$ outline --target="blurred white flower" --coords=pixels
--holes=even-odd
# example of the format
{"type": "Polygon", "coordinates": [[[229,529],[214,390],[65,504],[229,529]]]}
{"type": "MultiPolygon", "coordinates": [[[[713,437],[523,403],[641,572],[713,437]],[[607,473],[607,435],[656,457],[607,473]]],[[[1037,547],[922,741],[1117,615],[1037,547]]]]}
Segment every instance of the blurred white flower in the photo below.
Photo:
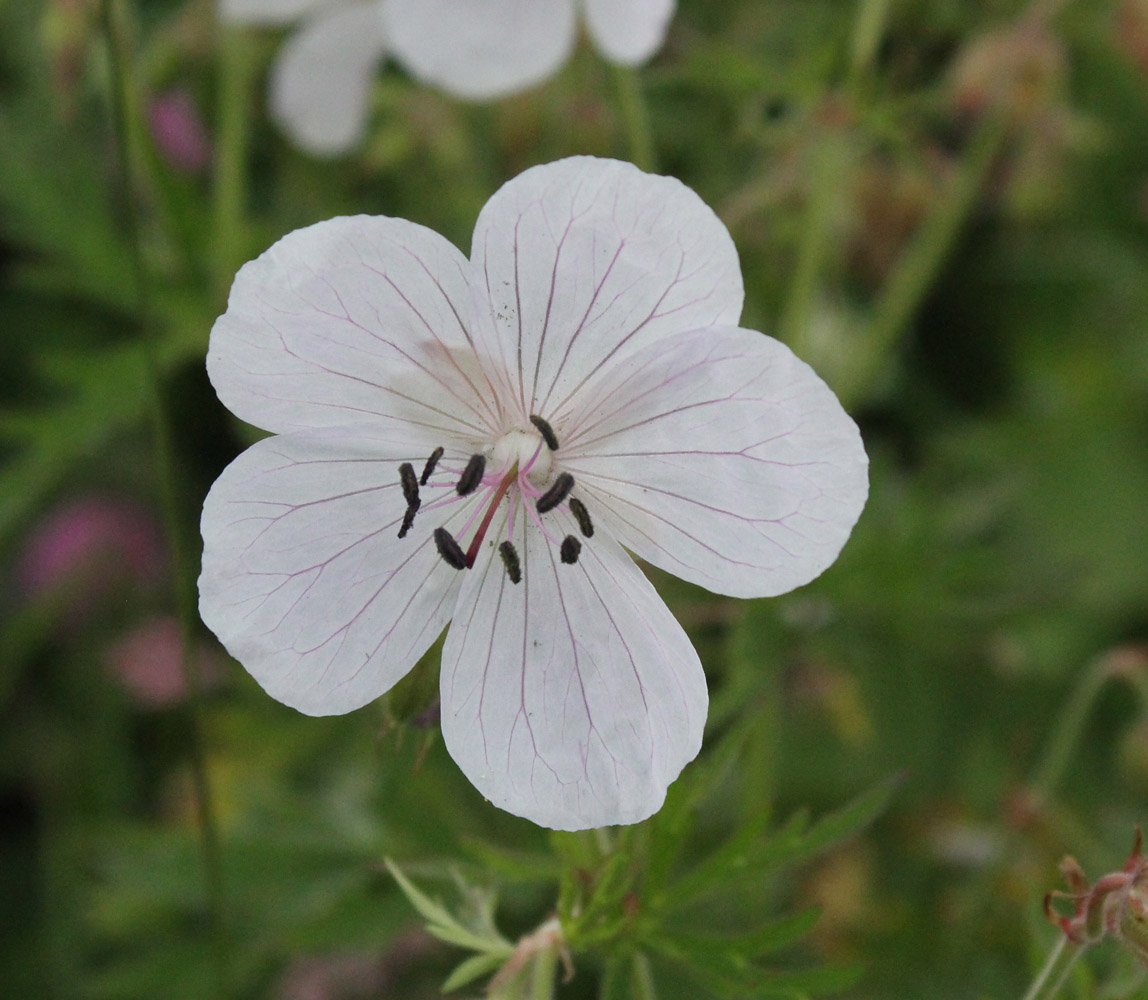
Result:
{"type": "Polygon", "coordinates": [[[568,57],[576,41],[579,12],[595,45],[608,60],[630,66],[644,62],[661,47],[676,0],[220,0],[221,17],[228,22],[273,25],[302,21],[280,52],[271,76],[270,101],[273,115],[297,144],[318,155],[336,155],[350,149],[361,139],[367,118],[371,82],[384,55],[392,55],[416,77],[467,100],[488,100],[529,88],[553,74],[568,57]]]}
{"type": "Polygon", "coordinates": [[[469,260],[440,236],[411,222],[383,217],[338,218],[293,232],[241,270],[212,333],[207,369],[221,399],[237,416],[272,432],[225,469],[204,503],[200,608],[204,620],[272,696],[311,715],[348,712],[380,696],[406,673],[450,622],[440,665],[441,721],[446,746],[467,776],[494,804],[546,826],[573,829],[638,821],[658,810],[668,785],[699,749],[707,706],[705,676],[688,638],[625,550],[714,592],[741,597],[777,595],[813,579],[836,558],[866,500],[867,461],[857,428],[819,377],[777,340],[737,327],[744,294],[736,250],[722,222],[677,180],[644,174],[631,164],[581,157],[532,168],[497,191],[478,217],[469,260]]]}

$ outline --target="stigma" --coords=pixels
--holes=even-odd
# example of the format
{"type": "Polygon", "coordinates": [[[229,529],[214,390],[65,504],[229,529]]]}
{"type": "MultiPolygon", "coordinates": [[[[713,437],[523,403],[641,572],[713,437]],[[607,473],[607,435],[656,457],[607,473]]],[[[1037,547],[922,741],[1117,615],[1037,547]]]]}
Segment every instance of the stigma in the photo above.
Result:
{"type": "Polygon", "coordinates": [[[527,426],[513,427],[470,455],[448,457],[444,447],[436,447],[426,460],[421,475],[416,476],[414,463],[404,462],[399,468],[399,477],[406,508],[398,535],[401,539],[411,533],[417,514],[420,523],[433,516],[433,512],[465,499],[473,503],[473,511],[455,535],[440,524],[431,530],[438,556],[450,567],[460,572],[473,567],[499,510],[506,504],[506,519],[496,548],[511,584],[521,583],[525,568],[518,555],[515,537],[525,535],[527,521],[533,524],[558,551],[562,565],[576,565],[583,543],[554,523],[554,512],[565,507],[584,539],[589,539],[594,531],[585,503],[573,494],[577,485],[572,473],[560,469],[560,438],[547,419],[532,413],[527,426]]]}

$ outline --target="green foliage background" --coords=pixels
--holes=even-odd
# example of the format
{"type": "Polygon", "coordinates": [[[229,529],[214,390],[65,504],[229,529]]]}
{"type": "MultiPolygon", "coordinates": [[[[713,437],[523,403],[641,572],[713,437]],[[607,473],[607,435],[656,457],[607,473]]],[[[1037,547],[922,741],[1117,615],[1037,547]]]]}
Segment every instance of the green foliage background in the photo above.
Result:
{"type": "MultiPolygon", "coordinates": [[[[611,69],[586,43],[558,76],[532,92],[487,106],[468,106],[415,84],[390,63],[376,82],[369,141],[353,155],[325,163],[296,152],[267,119],[263,83],[280,35],[218,29],[206,1],[9,0],[0,3],[0,932],[0,997],[90,999],[430,997],[469,952],[484,975],[556,912],[570,947],[575,976],[555,987],[559,997],[849,997],[870,1000],[1019,998],[1056,937],[1040,909],[1067,852],[1095,876],[1122,865],[1148,795],[1148,5],[1139,0],[682,0],[665,50],[635,78],[611,69]],[[269,700],[234,662],[198,695],[158,708],[139,702],[109,666],[116,640],[155,615],[182,615],[195,657],[223,657],[187,612],[198,565],[198,506],[215,475],[253,437],[217,403],[202,368],[208,333],[237,267],[291,229],[341,213],[403,216],[438,230],[464,249],[485,198],[525,166],[575,153],[643,157],[637,92],[658,168],[692,185],[727,221],[741,254],[748,296],[744,324],[784,338],[832,384],[861,425],[873,465],[871,502],[838,563],[810,586],[774,601],[731,602],[650,572],[703,655],[713,699],[706,744],[656,817],[636,827],[584,835],[550,834],[489,807],[458,773],[423,715],[436,684],[433,655],[386,700],[345,718],[307,719],[269,700]],[[127,497],[171,531],[165,582],[134,586],[109,552],[53,589],[32,591],[21,572],[38,525],[60,504],[88,495],[127,497]],[[207,122],[216,156],[203,173],[178,171],[147,132],[147,102],[172,87],[189,93],[207,122]],[[383,859],[408,879],[423,914],[403,895],[383,859]],[[126,113],[125,143],[116,143],[116,94],[126,113]],[[127,58],[109,59],[109,29],[127,58]]],[[[1148,998],[1144,970],[1110,942],[1090,950],[1065,989],[1075,998],[1148,998]]],[[[557,955],[532,960],[546,986],[504,984],[505,996],[548,996],[557,955]]]]}

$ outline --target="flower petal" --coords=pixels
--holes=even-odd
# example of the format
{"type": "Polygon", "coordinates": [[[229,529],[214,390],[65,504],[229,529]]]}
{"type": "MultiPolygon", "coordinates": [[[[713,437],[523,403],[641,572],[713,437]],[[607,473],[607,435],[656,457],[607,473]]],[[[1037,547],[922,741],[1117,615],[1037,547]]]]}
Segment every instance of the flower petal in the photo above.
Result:
{"type": "Polygon", "coordinates": [[[598,381],[577,399],[562,439],[562,466],[575,475],[576,493],[622,543],[647,561],[712,591],[738,597],[772,596],[809,582],[834,561],[864,506],[868,491],[867,460],[858,429],[827,386],[783,344],[755,331],[714,327],[689,333],[650,347],[598,381]]]}
{"type": "Polygon", "coordinates": [[[482,377],[467,331],[470,264],[451,244],[430,230],[402,220],[361,216],[335,219],[293,232],[240,270],[233,285],[227,311],[213,327],[207,361],[209,375],[223,403],[239,417],[272,432],[361,423],[420,426],[434,431],[440,443],[489,437],[485,430],[497,419],[497,404],[482,377]]]}
{"type": "Polygon", "coordinates": [[[349,151],[362,140],[367,122],[372,83],[385,49],[380,13],[376,2],[356,2],[322,9],[289,37],[276,59],[270,82],[270,104],[273,117],[300,147],[317,156],[330,157],[349,151]]]}
{"type": "Polygon", "coordinates": [[[645,62],[661,47],[675,9],[675,0],[585,0],[586,14],[590,33],[601,53],[613,62],[629,65],[636,65],[645,62]]]}
{"type": "Polygon", "coordinates": [[[550,76],[568,58],[577,37],[573,0],[389,0],[382,10],[395,57],[416,77],[464,99],[485,100],[527,89],[550,76]]]}
{"type": "MultiPolygon", "coordinates": [[[[348,712],[380,696],[412,667],[444,628],[453,611],[461,575],[439,559],[427,525],[418,525],[404,540],[396,537],[406,506],[399,483],[398,466],[404,459],[421,465],[430,450],[430,441],[416,434],[401,443],[361,427],[327,429],[266,438],[245,451],[223,472],[206,499],[201,524],[204,541],[203,567],[199,581],[201,618],[271,696],[310,715],[348,712]]],[[[450,517],[430,515],[436,523],[458,526],[471,505],[458,503],[450,517]]]]}
{"type": "MultiPolygon", "coordinates": [[[[571,830],[639,821],[659,809],[668,786],[699,750],[708,705],[704,673],[687,637],[646,578],[613,540],[597,535],[586,543],[576,565],[561,564],[556,548],[531,524],[520,550],[522,582],[513,585],[490,545],[467,576],[443,652],[441,680],[442,726],[447,749],[471,781],[494,805],[548,827],[571,830]]],[[[577,530],[565,509],[548,516],[549,524],[577,530]]]]}
{"type": "Polygon", "coordinates": [[[744,292],[736,250],[724,225],[694,192],[673,178],[645,174],[629,163],[577,156],[529,169],[502,187],[485,206],[476,225],[472,253],[476,281],[484,283],[489,310],[476,310],[473,332],[477,342],[515,376],[516,391],[525,412],[548,414],[560,408],[571,393],[603,366],[618,364],[629,354],[670,335],[705,326],[737,323],[744,292]]]}
{"type": "Polygon", "coordinates": [[[218,9],[221,21],[244,24],[275,25],[288,23],[328,2],[328,0],[219,0],[218,9]]]}

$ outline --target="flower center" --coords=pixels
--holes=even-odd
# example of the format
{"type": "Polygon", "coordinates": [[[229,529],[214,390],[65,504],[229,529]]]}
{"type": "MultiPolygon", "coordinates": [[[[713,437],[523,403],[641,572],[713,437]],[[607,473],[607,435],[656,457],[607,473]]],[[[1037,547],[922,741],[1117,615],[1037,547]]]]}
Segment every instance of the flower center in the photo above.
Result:
{"type": "Polygon", "coordinates": [[[525,470],[525,477],[536,486],[543,484],[549,476],[551,467],[550,449],[541,446],[544,441],[539,434],[518,430],[512,430],[504,435],[495,442],[490,454],[490,464],[497,470],[511,471],[515,465],[520,470],[525,470]]]}
{"type": "Polygon", "coordinates": [[[444,506],[479,492],[481,499],[456,537],[440,525],[432,533],[439,556],[450,566],[458,570],[472,568],[492,522],[505,497],[509,505],[505,537],[497,548],[511,583],[520,583],[523,571],[513,542],[516,521],[531,520],[547,539],[559,548],[562,563],[576,564],[583,544],[573,534],[557,539],[541,519],[565,504],[585,539],[593,535],[593,525],[585,505],[571,494],[575,486],[573,475],[563,471],[552,477],[552,453],[559,449],[559,440],[547,420],[534,414],[530,418],[536,433],[519,429],[510,430],[485,449],[470,456],[464,467],[439,465],[445,449],[437,447],[427,461],[420,477],[409,462],[399,467],[400,482],[407,507],[398,536],[404,538],[413,525],[416,514],[444,506]],[[448,490],[423,508],[419,486],[448,490]],[[464,550],[461,540],[469,536],[471,540],[464,550]]]}

